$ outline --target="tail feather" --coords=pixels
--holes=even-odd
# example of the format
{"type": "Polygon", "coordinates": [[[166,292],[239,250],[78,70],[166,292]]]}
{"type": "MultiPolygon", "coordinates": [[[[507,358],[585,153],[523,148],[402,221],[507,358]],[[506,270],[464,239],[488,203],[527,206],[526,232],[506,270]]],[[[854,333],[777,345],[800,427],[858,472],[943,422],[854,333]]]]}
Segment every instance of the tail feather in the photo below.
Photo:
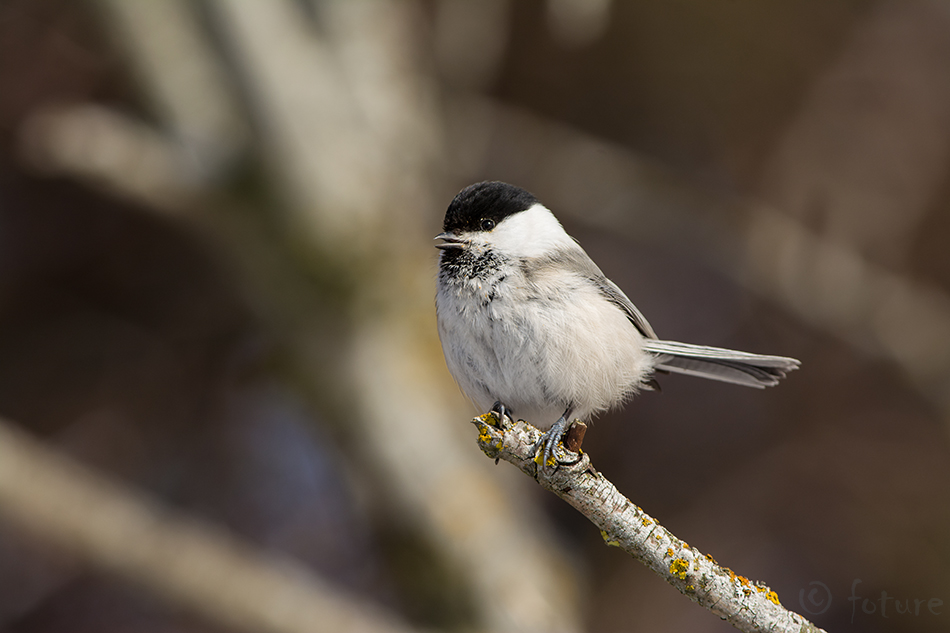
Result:
{"type": "Polygon", "coordinates": [[[755,354],[726,349],[675,342],[648,339],[643,342],[646,350],[656,355],[655,369],[759,388],[776,385],[788,372],[797,369],[800,364],[798,360],[786,357],[755,354]]]}

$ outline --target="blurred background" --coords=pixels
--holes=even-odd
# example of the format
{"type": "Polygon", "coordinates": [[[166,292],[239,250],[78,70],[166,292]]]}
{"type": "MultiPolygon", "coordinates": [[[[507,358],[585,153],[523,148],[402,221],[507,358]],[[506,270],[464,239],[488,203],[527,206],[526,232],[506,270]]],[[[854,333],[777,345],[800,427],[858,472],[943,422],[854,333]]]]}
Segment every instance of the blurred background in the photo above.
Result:
{"type": "Polygon", "coordinates": [[[535,193],[647,316],[661,337],[800,358],[804,366],[775,389],[758,391],[674,376],[660,378],[663,387],[594,422],[584,445],[597,468],[673,533],[742,575],[769,583],[786,606],[829,630],[946,631],[950,622],[950,143],[950,5],[943,0],[738,2],[569,0],[358,0],[164,0],[1,0],[0,28],[0,630],[12,632],[386,630],[659,632],[732,630],[603,540],[583,517],[504,463],[495,467],[475,446],[474,414],[444,368],[434,320],[435,236],[446,205],[461,187],[483,179],[507,180],[535,193]]]}

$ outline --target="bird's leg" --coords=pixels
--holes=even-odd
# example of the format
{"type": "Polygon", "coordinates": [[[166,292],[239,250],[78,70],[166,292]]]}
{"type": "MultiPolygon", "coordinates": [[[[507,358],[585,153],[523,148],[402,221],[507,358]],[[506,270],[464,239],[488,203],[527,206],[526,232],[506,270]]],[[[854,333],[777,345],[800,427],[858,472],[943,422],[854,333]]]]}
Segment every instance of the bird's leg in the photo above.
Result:
{"type": "MultiPolygon", "coordinates": [[[[554,457],[555,448],[570,425],[570,418],[574,408],[574,405],[569,405],[563,414],[545,434],[539,439],[539,445],[543,449],[542,456],[542,467],[546,466],[554,457]]],[[[556,459],[554,464],[556,467],[556,459]]]]}
{"type": "Polygon", "coordinates": [[[499,423],[499,427],[502,427],[504,422],[504,418],[507,417],[511,420],[514,421],[511,415],[511,411],[505,404],[500,401],[496,401],[492,407],[490,411],[496,413],[498,417],[499,423]]]}

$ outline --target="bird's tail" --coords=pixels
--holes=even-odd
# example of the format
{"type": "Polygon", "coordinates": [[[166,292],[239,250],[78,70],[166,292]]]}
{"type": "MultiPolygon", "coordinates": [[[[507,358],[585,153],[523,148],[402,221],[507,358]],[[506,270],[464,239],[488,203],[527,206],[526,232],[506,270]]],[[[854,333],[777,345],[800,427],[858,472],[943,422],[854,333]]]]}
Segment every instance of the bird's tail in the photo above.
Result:
{"type": "Polygon", "coordinates": [[[655,369],[694,376],[758,388],[773,386],[790,371],[797,369],[800,364],[798,360],[786,357],[755,354],[727,349],[651,339],[645,339],[643,348],[657,356],[654,365],[655,369]]]}

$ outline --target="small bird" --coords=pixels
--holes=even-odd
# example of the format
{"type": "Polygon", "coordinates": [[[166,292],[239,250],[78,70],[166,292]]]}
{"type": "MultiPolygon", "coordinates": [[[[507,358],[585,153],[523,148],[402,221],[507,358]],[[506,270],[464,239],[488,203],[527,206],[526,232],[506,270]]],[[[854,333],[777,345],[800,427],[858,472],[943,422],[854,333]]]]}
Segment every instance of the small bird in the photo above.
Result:
{"type": "Polygon", "coordinates": [[[436,248],[441,249],[436,298],[438,330],[447,366],[464,393],[483,411],[491,409],[503,415],[516,415],[547,431],[539,443],[546,465],[573,418],[584,420],[619,405],[639,390],[656,387],[653,374],[658,371],[684,374],[758,388],[772,386],[801,363],[795,359],[661,340],[641,312],[613,282],[608,279],[576,241],[568,235],[551,211],[525,190],[503,182],[491,181],[470,185],[457,194],[448,207],[436,248]]]}

